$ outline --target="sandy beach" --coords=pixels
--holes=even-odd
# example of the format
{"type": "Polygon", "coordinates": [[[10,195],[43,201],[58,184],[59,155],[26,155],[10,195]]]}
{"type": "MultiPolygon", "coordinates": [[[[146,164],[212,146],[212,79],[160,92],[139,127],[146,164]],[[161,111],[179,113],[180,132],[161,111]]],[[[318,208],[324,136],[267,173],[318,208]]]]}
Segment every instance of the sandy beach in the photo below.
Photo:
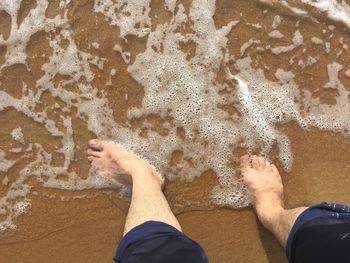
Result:
{"type": "MultiPolygon", "coordinates": [[[[184,14],[189,14],[191,1],[175,1],[173,12],[160,0],[150,1],[149,25],[139,37],[124,31],[103,13],[94,11],[95,2],[91,0],[54,1],[45,6],[45,17],[52,18],[65,14],[67,21],[46,22],[46,26],[54,24],[53,29],[38,28],[37,32],[27,35],[25,29],[14,42],[30,37],[25,47],[25,64],[21,63],[22,56],[7,55],[8,43],[0,46],[0,101],[0,197],[8,197],[6,212],[0,212],[0,221],[4,223],[11,214],[15,227],[0,231],[0,262],[111,262],[121,237],[129,203],[128,197],[120,197],[120,191],[106,187],[87,187],[85,179],[89,180],[89,162],[84,158],[88,140],[97,137],[108,139],[108,118],[98,129],[91,124],[93,107],[101,101],[86,105],[91,99],[87,94],[97,98],[106,98],[96,110],[105,114],[107,105],[117,126],[139,133],[142,139],[153,130],[165,138],[176,120],[151,114],[130,120],[128,110],[134,107],[142,109],[147,90],[137,79],[136,64],[142,53],[149,49],[147,31],[155,32],[160,24],[167,27],[182,6],[184,14]],[[79,50],[79,60],[90,66],[88,70],[81,65],[81,75],[61,73],[68,67],[58,60],[54,63],[64,65],[53,77],[43,65],[51,65],[55,52],[61,49],[68,50],[73,41],[76,46],[67,56],[72,58],[75,50],[79,50]],[[30,202],[24,214],[15,214],[15,201],[30,202]],[[22,196],[17,191],[12,183],[28,184],[28,193],[22,196]],[[36,168],[44,175],[24,176],[25,167],[36,168]],[[32,102],[40,89],[40,98],[32,105],[20,107],[15,105],[27,105],[25,101],[17,102],[27,96],[32,102]],[[56,172],[54,179],[44,173],[53,167],[66,167],[52,170],[56,172]],[[65,30],[70,33],[66,40],[57,38],[65,30]],[[75,182],[82,189],[64,190],[75,182]],[[68,140],[74,141],[72,149],[64,148],[68,140]],[[22,136],[16,137],[14,132],[19,126],[22,136]],[[9,193],[17,193],[16,198],[11,199],[9,193]],[[30,164],[41,156],[37,164],[30,164]],[[84,91],[84,85],[93,87],[84,91]],[[70,149],[75,155],[69,158],[70,149]],[[61,91],[53,92],[59,85],[61,91]],[[20,175],[25,179],[19,182],[20,175]],[[44,88],[50,84],[52,88],[44,88]]],[[[293,73],[293,81],[303,98],[309,96],[322,105],[339,107],[325,122],[324,129],[310,117],[306,128],[292,118],[272,124],[273,130],[289,139],[293,160],[291,170],[287,172],[280,158],[281,151],[279,141],[272,144],[267,156],[279,167],[285,188],[285,201],[288,208],[316,204],[324,201],[350,204],[350,139],[346,124],[333,128],[330,123],[348,115],[349,97],[339,98],[349,93],[350,79],[347,72],[349,29],[342,21],[334,21],[315,8],[293,1],[293,5],[307,11],[308,15],[297,14],[281,4],[268,4],[255,0],[244,1],[218,0],[215,4],[214,24],[218,30],[233,21],[238,21],[227,34],[226,52],[237,60],[249,57],[252,61],[250,70],[261,70],[267,81],[279,83],[284,79],[275,77],[278,69],[293,73]],[[302,45],[295,40],[296,30],[302,35],[302,45]],[[272,26],[278,14],[281,21],[278,26],[272,26]],[[283,52],[272,47],[289,47],[283,52]],[[275,29],[284,37],[275,34],[268,36],[275,29]]],[[[195,178],[185,175],[193,170],[169,169],[165,194],[185,233],[202,245],[212,263],[280,263],[287,262],[284,251],[277,241],[259,222],[251,207],[236,209],[214,203],[213,192],[222,181],[214,169],[208,169],[195,178]],[[171,171],[179,172],[173,177],[171,171]]],[[[236,83],[225,74],[228,68],[232,74],[238,74],[239,67],[229,60],[225,63],[221,62],[214,79],[215,87],[227,87],[219,91],[227,97],[237,93],[236,83]]],[[[21,24],[44,1],[22,0],[18,12],[17,23],[21,24]]],[[[0,7],[0,33],[5,40],[11,35],[11,16],[0,7]]],[[[231,117],[233,122],[242,119],[244,114],[235,102],[221,106],[231,117]]],[[[196,43],[189,41],[179,44],[188,60],[196,56],[196,43]]],[[[191,159],[181,158],[183,153],[174,151],[171,160],[165,160],[172,167],[181,167],[181,161],[190,163],[191,159]]],[[[248,151],[247,145],[237,143],[230,153],[236,158],[248,151]]],[[[193,21],[189,20],[175,32],[191,33],[193,21]]],[[[253,153],[260,153],[265,147],[259,143],[249,150],[253,153]]],[[[237,158],[229,166],[238,171],[237,158]]],[[[311,102],[305,116],[313,111],[311,102]]],[[[131,30],[138,30],[144,26],[140,24],[131,30]]],[[[161,47],[154,47],[161,55],[161,47]]],[[[0,205],[5,204],[6,200],[1,198],[0,205]]],[[[103,115],[95,115],[97,120],[103,115]]]]}

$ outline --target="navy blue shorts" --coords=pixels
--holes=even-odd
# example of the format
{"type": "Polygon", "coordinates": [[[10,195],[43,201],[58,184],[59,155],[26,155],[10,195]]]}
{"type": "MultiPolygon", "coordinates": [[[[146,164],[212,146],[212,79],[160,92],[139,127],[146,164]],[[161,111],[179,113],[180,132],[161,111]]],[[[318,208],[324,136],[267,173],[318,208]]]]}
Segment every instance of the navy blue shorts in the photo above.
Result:
{"type": "Polygon", "coordinates": [[[197,263],[208,263],[207,257],[200,245],[186,236],[181,232],[175,228],[163,222],[148,221],[130,230],[123,238],[120,243],[113,261],[120,263],[197,263]]]}
{"type": "MultiPolygon", "coordinates": [[[[350,208],[344,205],[323,203],[311,207],[305,210],[297,219],[288,237],[286,248],[286,253],[290,263],[350,263],[350,208]]],[[[161,222],[149,221],[134,228],[124,236],[117,250],[114,260],[118,263],[196,263],[208,263],[207,257],[201,246],[170,225],[161,222]]]]}
{"type": "Polygon", "coordinates": [[[333,203],[323,203],[311,207],[305,210],[297,219],[288,237],[286,248],[286,253],[290,263],[350,263],[350,208],[346,206],[333,203]]]}

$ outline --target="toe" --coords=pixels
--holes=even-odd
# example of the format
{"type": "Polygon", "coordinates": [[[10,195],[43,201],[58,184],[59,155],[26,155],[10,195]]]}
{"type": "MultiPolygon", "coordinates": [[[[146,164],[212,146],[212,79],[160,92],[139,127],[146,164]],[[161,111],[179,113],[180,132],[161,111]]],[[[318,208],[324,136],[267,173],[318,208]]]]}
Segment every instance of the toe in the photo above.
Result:
{"type": "Polygon", "coordinates": [[[248,155],[245,155],[241,157],[240,160],[240,164],[241,168],[250,167],[250,165],[248,155]]]}
{"type": "Polygon", "coordinates": [[[96,158],[97,156],[97,158],[101,157],[102,152],[101,154],[101,152],[90,149],[89,148],[86,152],[86,153],[88,156],[89,157],[91,156],[96,158]]]}
{"type": "Polygon", "coordinates": [[[254,155],[252,157],[252,165],[254,169],[258,169],[260,167],[259,160],[258,156],[254,155]]]}
{"type": "Polygon", "coordinates": [[[273,164],[271,164],[271,168],[274,173],[279,173],[277,167],[273,164]]]}
{"type": "Polygon", "coordinates": [[[93,139],[89,141],[89,147],[96,151],[102,151],[103,149],[103,142],[102,144],[101,140],[97,139],[93,139]]]}
{"type": "Polygon", "coordinates": [[[260,156],[258,158],[258,163],[259,161],[260,168],[265,169],[266,167],[266,162],[264,158],[260,156]]]}
{"type": "Polygon", "coordinates": [[[266,169],[269,171],[273,172],[273,170],[272,165],[269,161],[265,160],[266,169]]]}

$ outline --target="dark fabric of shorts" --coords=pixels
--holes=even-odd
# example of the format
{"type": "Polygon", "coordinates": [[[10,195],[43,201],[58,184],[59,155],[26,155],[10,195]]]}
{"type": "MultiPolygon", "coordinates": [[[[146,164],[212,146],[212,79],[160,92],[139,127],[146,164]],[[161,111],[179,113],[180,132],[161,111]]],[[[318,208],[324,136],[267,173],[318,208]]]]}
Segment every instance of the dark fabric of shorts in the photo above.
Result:
{"type": "Polygon", "coordinates": [[[286,253],[290,263],[350,263],[350,208],[344,205],[332,203],[323,203],[311,207],[305,210],[297,219],[288,237],[286,248],[286,253]]]}
{"type": "Polygon", "coordinates": [[[121,241],[117,250],[114,260],[117,263],[196,263],[208,263],[207,257],[204,251],[199,244],[189,238],[175,228],[163,222],[149,221],[134,228],[125,235],[121,241]]]}

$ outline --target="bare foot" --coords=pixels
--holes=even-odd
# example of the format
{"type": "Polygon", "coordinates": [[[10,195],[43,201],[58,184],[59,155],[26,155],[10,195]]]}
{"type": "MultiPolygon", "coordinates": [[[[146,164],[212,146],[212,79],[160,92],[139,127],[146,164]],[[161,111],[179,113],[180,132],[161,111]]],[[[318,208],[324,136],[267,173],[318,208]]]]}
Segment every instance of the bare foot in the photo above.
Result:
{"type": "Polygon", "coordinates": [[[275,165],[271,164],[262,158],[254,155],[252,158],[252,168],[247,155],[246,155],[241,158],[241,172],[242,172],[244,181],[252,198],[253,205],[262,224],[266,226],[267,228],[272,229],[271,223],[272,225],[277,214],[283,211],[283,186],[281,177],[275,165]]]}
{"type": "Polygon", "coordinates": [[[164,181],[160,174],[146,161],[134,154],[126,150],[117,144],[104,142],[98,139],[89,140],[89,148],[86,153],[87,153],[88,159],[98,175],[111,179],[118,183],[122,184],[131,185],[135,179],[140,179],[143,181],[150,179],[163,188],[164,181]]]}

